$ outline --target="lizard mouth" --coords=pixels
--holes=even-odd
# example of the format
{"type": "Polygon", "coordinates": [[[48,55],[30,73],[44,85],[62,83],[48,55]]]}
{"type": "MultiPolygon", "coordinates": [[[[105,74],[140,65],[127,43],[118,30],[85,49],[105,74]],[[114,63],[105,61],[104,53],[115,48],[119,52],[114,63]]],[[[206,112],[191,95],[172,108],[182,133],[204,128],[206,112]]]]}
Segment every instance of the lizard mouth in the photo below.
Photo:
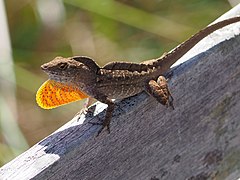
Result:
{"type": "Polygon", "coordinates": [[[73,77],[69,76],[66,74],[64,74],[60,72],[49,70],[48,66],[44,64],[44,65],[41,66],[41,69],[50,77],[48,78],[57,82],[64,83],[72,82],[73,77]]]}
{"type": "Polygon", "coordinates": [[[56,72],[56,74],[49,74],[49,79],[53,80],[58,82],[65,83],[69,82],[69,78],[65,77],[63,77],[59,76],[56,72]]]}

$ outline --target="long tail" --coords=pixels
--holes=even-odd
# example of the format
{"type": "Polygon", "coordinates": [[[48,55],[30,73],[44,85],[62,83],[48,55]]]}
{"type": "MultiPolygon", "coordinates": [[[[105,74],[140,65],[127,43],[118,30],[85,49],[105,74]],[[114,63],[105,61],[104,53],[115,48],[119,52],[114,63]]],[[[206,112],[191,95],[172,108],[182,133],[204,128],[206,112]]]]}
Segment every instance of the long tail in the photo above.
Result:
{"type": "Polygon", "coordinates": [[[161,68],[163,72],[170,68],[172,64],[173,64],[186,53],[193,47],[201,40],[213,32],[223,27],[236,22],[240,21],[240,16],[238,16],[233,18],[232,18],[218,22],[207,27],[201,30],[190,38],[184,42],[168,53],[164,56],[157,59],[150,64],[148,64],[148,66],[153,67],[160,67],[160,70],[161,68]]]}

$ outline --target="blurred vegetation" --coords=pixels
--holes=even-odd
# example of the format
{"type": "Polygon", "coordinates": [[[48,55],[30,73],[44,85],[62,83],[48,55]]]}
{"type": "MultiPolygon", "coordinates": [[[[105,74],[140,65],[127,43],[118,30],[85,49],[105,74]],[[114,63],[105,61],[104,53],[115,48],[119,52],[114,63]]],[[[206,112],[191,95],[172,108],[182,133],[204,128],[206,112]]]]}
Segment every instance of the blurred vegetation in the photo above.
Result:
{"type": "MultiPolygon", "coordinates": [[[[161,56],[165,52],[170,50],[201,28],[202,28],[230,9],[232,8],[227,0],[144,0],[103,0],[105,1],[93,0],[89,1],[79,0],[52,1],[57,3],[53,5],[46,0],[33,1],[25,0],[18,1],[12,0],[6,0],[5,3],[12,46],[14,61],[14,66],[17,88],[16,92],[18,116],[17,122],[20,127],[21,131],[30,147],[57,129],[73,117],[82,108],[82,102],[78,102],[51,110],[44,110],[39,108],[35,101],[35,94],[37,90],[48,77],[39,69],[40,65],[52,59],[56,56],[62,56],[85,55],[94,58],[98,64],[103,65],[109,61],[122,60],[139,62],[145,60],[161,56]]],[[[10,147],[6,140],[6,136],[0,125],[0,166],[17,156],[10,150],[15,147],[10,147]]],[[[15,132],[10,132],[13,136],[15,132]]],[[[8,118],[3,120],[7,122],[8,118]]]]}

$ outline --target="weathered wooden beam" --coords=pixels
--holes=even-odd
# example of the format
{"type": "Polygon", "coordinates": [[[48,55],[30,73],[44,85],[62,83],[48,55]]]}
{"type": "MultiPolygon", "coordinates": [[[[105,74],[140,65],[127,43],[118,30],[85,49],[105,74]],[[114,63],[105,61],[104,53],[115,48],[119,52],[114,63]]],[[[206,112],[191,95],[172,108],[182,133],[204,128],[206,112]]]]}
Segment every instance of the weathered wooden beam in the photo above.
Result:
{"type": "MultiPolygon", "coordinates": [[[[240,85],[240,35],[220,43],[217,43],[240,33],[240,23],[236,23],[216,32],[198,44],[188,55],[195,51],[198,52],[209,44],[215,46],[199,54],[188,61],[172,70],[173,74],[169,82],[169,86],[174,97],[175,110],[168,109],[159,104],[145,93],[119,101],[116,107],[111,125],[111,133],[104,132],[96,138],[96,134],[100,127],[96,125],[89,124],[88,121],[97,122],[104,117],[104,110],[106,106],[100,103],[94,105],[90,108],[94,113],[88,113],[75,118],[58,130],[1,168],[0,173],[0,179],[75,179],[135,179],[139,180],[162,179],[230,179],[235,179],[240,176],[240,85]]],[[[240,5],[223,17],[226,18],[240,14],[240,5]]]]}

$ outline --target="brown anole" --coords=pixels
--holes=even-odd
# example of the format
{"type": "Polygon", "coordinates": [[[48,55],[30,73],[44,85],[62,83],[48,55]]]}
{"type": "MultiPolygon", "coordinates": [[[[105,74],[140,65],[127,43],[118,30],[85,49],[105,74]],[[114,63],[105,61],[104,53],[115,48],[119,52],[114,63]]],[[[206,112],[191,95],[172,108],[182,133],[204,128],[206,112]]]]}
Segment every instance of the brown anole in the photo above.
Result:
{"type": "Polygon", "coordinates": [[[93,59],[84,56],[68,57],[70,58],[57,57],[51,61],[42,65],[42,70],[48,74],[50,79],[43,84],[38,91],[36,96],[38,104],[45,109],[49,109],[68,103],[88,97],[94,98],[108,105],[106,112],[105,118],[99,131],[98,134],[106,127],[109,133],[110,131],[109,127],[114,107],[114,103],[111,99],[121,99],[132,96],[141,92],[144,91],[151,95],[159,102],[164,105],[173,107],[173,99],[168,88],[166,79],[162,75],[169,70],[172,64],[173,64],[201,40],[216,30],[233,23],[240,21],[240,17],[234,17],[211,25],[200,31],[168,53],[159,58],[142,62],[143,63],[117,62],[111,62],[100,68],[93,59]]]}

